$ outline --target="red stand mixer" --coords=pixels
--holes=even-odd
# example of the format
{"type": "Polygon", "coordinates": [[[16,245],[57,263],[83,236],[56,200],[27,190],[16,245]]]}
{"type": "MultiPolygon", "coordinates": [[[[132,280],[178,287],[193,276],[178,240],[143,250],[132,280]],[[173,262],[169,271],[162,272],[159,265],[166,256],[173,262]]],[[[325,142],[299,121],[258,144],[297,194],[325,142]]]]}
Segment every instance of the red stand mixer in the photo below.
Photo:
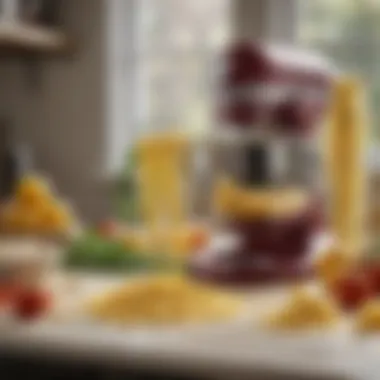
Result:
{"type": "Polygon", "coordinates": [[[220,125],[214,146],[218,157],[215,171],[222,180],[216,187],[215,199],[217,204],[218,220],[230,239],[222,238],[198,254],[190,264],[190,272],[199,278],[216,282],[234,284],[248,284],[289,280],[304,277],[310,273],[312,245],[319,231],[323,217],[323,193],[320,188],[318,138],[321,121],[328,103],[332,73],[326,62],[319,57],[296,50],[244,42],[234,44],[225,54],[225,71],[220,79],[219,106],[220,125]]]}

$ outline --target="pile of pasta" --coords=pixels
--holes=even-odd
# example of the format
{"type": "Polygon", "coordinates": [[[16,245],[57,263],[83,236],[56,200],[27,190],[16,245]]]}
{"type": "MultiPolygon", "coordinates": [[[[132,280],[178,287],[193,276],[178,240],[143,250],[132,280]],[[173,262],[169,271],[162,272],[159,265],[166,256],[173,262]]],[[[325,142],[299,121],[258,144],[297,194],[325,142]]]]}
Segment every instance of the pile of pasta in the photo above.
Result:
{"type": "Polygon", "coordinates": [[[99,321],[121,324],[144,324],[148,325],[167,324],[183,324],[228,321],[238,317],[241,312],[243,303],[237,296],[213,289],[195,282],[179,275],[158,275],[126,283],[91,300],[87,306],[87,312],[94,318],[99,321]]]}
{"type": "Polygon", "coordinates": [[[369,261],[368,263],[355,261],[343,248],[333,247],[324,253],[316,263],[316,270],[319,280],[316,285],[322,285],[314,288],[302,284],[289,294],[283,304],[263,319],[266,327],[285,330],[325,329],[334,327],[345,321],[349,321],[356,332],[367,333],[376,333],[380,331],[380,302],[379,298],[380,292],[380,265],[369,261]]]}
{"type": "Polygon", "coordinates": [[[69,232],[73,226],[75,221],[74,214],[70,206],[59,198],[47,180],[40,176],[32,175],[28,175],[21,179],[17,185],[13,196],[2,206],[0,214],[0,225],[2,233],[23,234],[52,235],[63,235],[69,232]]]}
{"type": "Polygon", "coordinates": [[[289,297],[281,307],[269,315],[264,321],[266,326],[275,329],[296,330],[330,328],[336,325],[340,317],[340,313],[338,308],[330,298],[309,289],[301,288],[297,288],[291,293],[289,297]]]}

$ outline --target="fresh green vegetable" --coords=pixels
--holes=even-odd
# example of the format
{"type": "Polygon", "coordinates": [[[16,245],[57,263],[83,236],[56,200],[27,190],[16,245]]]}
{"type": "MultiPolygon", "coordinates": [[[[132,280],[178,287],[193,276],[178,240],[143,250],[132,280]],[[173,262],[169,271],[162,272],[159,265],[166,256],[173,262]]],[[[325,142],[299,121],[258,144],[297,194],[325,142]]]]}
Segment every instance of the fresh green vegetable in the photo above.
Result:
{"type": "Polygon", "coordinates": [[[139,252],[127,249],[122,243],[114,240],[105,238],[93,232],[90,232],[80,238],[71,245],[66,254],[66,265],[69,267],[102,270],[117,270],[134,271],[160,269],[167,267],[167,262],[160,256],[149,257],[139,252]]]}

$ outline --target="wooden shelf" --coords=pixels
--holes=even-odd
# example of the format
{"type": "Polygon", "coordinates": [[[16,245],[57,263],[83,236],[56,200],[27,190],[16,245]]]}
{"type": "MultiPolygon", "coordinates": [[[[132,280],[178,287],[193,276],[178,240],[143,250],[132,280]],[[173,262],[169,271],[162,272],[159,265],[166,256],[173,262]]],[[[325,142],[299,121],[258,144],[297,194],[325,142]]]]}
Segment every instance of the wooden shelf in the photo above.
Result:
{"type": "Polygon", "coordinates": [[[59,54],[67,52],[69,45],[67,36],[59,30],[45,27],[25,24],[11,23],[0,23],[0,55],[17,54],[22,54],[34,53],[43,54],[59,54]]]}

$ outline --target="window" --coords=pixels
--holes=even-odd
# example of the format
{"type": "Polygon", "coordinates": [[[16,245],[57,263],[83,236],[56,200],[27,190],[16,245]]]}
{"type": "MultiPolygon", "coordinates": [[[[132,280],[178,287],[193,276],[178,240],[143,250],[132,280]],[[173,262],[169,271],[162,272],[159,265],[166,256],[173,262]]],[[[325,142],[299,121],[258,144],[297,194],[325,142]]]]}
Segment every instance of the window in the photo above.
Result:
{"type": "Polygon", "coordinates": [[[139,42],[139,84],[142,90],[141,98],[143,110],[140,122],[142,129],[155,130],[171,128],[176,128],[195,130],[204,128],[210,123],[212,82],[214,70],[217,63],[217,54],[229,34],[229,0],[162,0],[158,1],[146,0],[140,0],[139,42]]]}
{"type": "Polygon", "coordinates": [[[106,176],[119,170],[129,144],[133,143],[140,134],[147,131],[174,128],[186,129],[192,131],[203,130],[210,124],[213,113],[211,97],[220,49],[230,35],[232,14],[231,9],[233,0],[106,0],[107,20],[106,24],[107,52],[106,73],[107,101],[105,122],[107,126],[105,137],[107,144],[106,152],[107,160],[105,172],[106,176]]]}
{"type": "MultiPolygon", "coordinates": [[[[320,0],[316,1],[310,0],[299,0],[300,11],[299,16],[300,23],[299,36],[301,42],[322,52],[333,60],[340,68],[361,78],[369,90],[368,95],[371,102],[371,117],[374,125],[380,124],[380,109],[379,105],[380,97],[380,0],[320,0]]],[[[380,134],[380,129],[374,129],[374,133],[380,134]]]]}

